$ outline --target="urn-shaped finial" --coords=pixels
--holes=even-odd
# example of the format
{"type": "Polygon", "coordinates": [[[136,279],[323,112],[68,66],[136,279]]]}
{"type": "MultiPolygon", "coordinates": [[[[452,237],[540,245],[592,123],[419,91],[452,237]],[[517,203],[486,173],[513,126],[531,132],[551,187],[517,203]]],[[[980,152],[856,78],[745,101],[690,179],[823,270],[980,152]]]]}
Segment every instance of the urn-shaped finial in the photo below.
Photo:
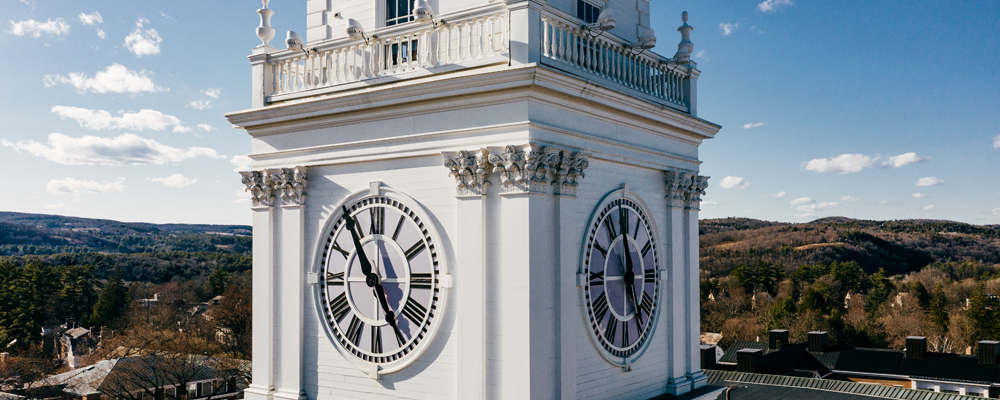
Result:
{"type": "Polygon", "coordinates": [[[261,25],[256,29],[257,36],[262,42],[261,46],[268,46],[268,42],[275,36],[275,31],[270,24],[270,20],[274,12],[267,7],[270,0],[262,0],[263,8],[256,11],[260,15],[261,25]]]}
{"type": "Polygon", "coordinates": [[[682,37],[680,42],[678,45],[678,50],[674,57],[674,61],[679,64],[684,64],[690,62],[690,57],[693,52],[694,46],[690,39],[690,33],[694,28],[687,24],[688,16],[688,12],[684,11],[682,14],[682,18],[683,24],[678,29],[682,37]]]}

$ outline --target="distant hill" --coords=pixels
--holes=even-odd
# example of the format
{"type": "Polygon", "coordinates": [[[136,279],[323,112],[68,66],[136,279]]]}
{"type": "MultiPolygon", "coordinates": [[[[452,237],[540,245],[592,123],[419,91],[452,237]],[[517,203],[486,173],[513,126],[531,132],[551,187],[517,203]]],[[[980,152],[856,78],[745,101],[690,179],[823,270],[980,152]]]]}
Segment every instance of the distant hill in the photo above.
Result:
{"type": "Polygon", "coordinates": [[[250,254],[252,227],[244,225],[170,224],[135,223],[54,215],[0,212],[0,256],[45,255],[63,253],[93,252],[130,254],[135,253],[184,251],[189,252],[204,252],[250,254]]]}
{"type": "Polygon", "coordinates": [[[892,274],[918,270],[932,262],[977,260],[987,264],[1000,264],[1000,225],[985,226],[938,220],[900,220],[888,221],[858,220],[842,217],[829,217],[806,223],[789,223],[765,221],[746,218],[709,219],[700,221],[700,257],[702,272],[712,276],[725,276],[736,265],[762,260],[780,263],[790,272],[802,264],[827,263],[834,261],[857,261],[869,274],[881,268],[892,274]]]}

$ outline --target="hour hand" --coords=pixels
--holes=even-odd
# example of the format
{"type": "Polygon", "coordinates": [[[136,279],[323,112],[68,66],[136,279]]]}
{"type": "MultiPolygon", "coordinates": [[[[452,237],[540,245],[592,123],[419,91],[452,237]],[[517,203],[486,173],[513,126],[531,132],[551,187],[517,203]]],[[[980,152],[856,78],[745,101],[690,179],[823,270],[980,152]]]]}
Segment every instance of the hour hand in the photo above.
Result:
{"type": "Polygon", "coordinates": [[[379,283],[374,286],[374,290],[385,315],[386,321],[392,328],[397,338],[397,340],[400,345],[405,342],[405,341],[396,323],[394,312],[389,307],[382,285],[379,283]]]}

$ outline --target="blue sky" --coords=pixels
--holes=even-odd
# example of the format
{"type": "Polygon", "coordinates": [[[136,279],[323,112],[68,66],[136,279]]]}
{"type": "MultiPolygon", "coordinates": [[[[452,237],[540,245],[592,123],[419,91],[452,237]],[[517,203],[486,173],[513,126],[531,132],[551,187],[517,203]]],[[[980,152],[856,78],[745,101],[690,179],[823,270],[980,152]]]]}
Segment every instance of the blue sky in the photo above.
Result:
{"type": "MultiPolygon", "coordinates": [[[[655,51],[668,56],[674,54],[681,10],[689,11],[699,69],[699,116],[724,126],[719,135],[701,146],[702,174],[713,176],[701,211],[703,218],[734,216],[801,222],[832,215],[871,219],[933,218],[984,224],[1000,224],[1000,17],[1000,3],[988,0],[960,2],[823,2],[795,0],[736,1],[709,0],[659,1],[652,1],[652,18],[659,44],[655,51]]],[[[259,41],[255,36],[258,1],[163,2],[6,0],[0,22],[0,50],[7,56],[0,64],[6,95],[0,99],[0,160],[8,195],[0,197],[0,210],[59,214],[130,221],[249,224],[251,216],[235,169],[251,143],[243,131],[231,128],[221,114],[250,106],[250,70],[246,56],[259,41]]],[[[279,33],[271,44],[281,48],[285,30],[305,31],[305,1],[274,0],[272,24],[279,33]]]]}

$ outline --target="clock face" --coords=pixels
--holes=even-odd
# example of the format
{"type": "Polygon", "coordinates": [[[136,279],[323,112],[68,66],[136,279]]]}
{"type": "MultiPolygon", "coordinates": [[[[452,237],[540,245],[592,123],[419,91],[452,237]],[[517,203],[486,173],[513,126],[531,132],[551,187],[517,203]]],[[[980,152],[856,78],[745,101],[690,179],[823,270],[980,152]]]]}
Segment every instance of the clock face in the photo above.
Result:
{"type": "Polygon", "coordinates": [[[430,224],[417,209],[394,197],[380,195],[364,197],[353,203],[342,206],[340,214],[327,231],[323,245],[318,285],[320,306],[335,344],[346,354],[366,363],[387,366],[403,366],[414,359],[428,341],[435,325],[436,313],[439,307],[439,264],[430,224]]]}
{"type": "Polygon", "coordinates": [[[653,228],[641,206],[636,202],[624,196],[606,202],[598,211],[589,226],[588,237],[585,246],[583,270],[585,282],[582,286],[585,305],[592,337],[607,359],[616,365],[624,365],[627,359],[637,357],[652,334],[659,301],[660,288],[659,283],[658,249],[653,228]]]}

